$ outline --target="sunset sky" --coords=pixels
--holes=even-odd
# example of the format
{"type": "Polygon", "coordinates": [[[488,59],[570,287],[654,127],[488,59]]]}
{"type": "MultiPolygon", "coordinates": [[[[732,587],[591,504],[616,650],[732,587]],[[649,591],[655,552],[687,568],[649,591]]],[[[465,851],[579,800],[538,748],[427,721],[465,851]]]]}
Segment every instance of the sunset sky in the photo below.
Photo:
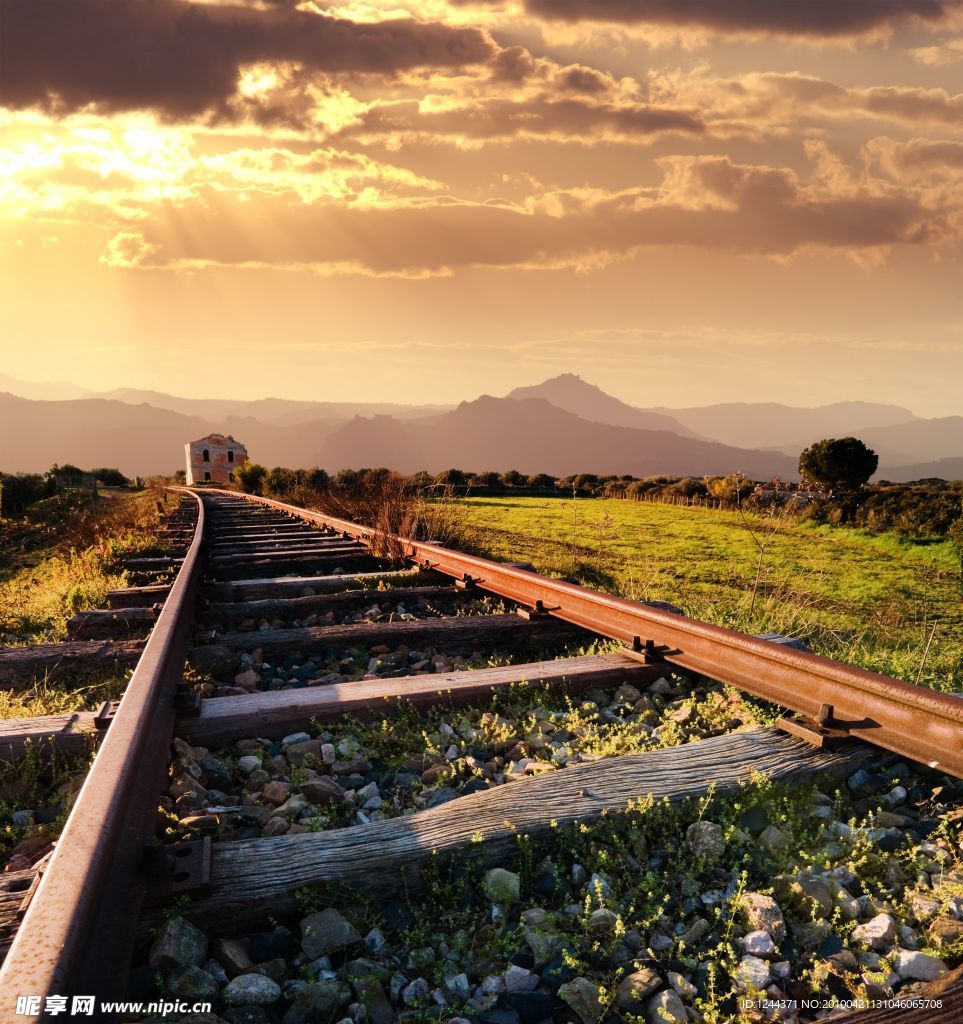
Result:
{"type": "Polygon", "coordinates": [[[636,406],[676,406],[766,400],[809,405],[848,399],[895,401],[924,416],[963,414],[963,10],[956,0],[261,0],[0,0],[0,371],[30,380],[67,380],[89,388],[143,387],[192,396],[456,402],[572,370],[636,406]]]}

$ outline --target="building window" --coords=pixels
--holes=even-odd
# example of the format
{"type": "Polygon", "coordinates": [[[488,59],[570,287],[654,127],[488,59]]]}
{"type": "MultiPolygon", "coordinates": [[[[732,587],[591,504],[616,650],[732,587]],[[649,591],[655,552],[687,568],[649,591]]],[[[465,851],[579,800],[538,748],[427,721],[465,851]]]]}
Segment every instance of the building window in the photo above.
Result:
{"type": "Polygon", "coordinates": [[[227,454],[227,458],[228,462],[233,463],[234,461],[234,452],[230,449],[227,454]]]}
{"type": "Polygon", "coordinates": [[[228,477],[230,482],[234,482],[234,476],[233,472],[229,472],[228,477]]]}
{"type": "Polygon", "coordinates": [[[211,479],[211,475],[209,471],[204,473],[204,477],[205,481],[210,481],[211,479]]]}
{"type": "Polygon", "coordinates": [[[202,453],[202,462],[209,462],[210,460],[209,449],[204,449],[202,453]]]}

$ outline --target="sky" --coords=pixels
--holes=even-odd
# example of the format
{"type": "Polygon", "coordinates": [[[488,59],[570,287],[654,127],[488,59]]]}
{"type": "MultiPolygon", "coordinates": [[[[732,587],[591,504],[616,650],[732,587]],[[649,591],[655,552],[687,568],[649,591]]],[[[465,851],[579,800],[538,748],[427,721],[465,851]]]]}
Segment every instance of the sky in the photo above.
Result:
{"type": "Polygon", "coordinates": [[[143,0],[1,0],[0,22],[0,370],[28,380],[66,380],[94,390],[136,386],[197,397],[453,402],[574,371],[633,405],[679,407],[725,401],[777,401],[805,406],[854,399],[896,402],[925,417],[963,413],[963,4],[955,0],[143,0]]]}

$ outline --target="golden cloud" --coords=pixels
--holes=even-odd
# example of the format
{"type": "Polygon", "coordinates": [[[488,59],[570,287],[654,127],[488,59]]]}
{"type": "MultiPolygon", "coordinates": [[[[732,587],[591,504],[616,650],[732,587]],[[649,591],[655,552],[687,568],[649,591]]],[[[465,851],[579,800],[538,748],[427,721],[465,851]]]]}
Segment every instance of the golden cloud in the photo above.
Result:
{"type": "Polygon", "coordinates": [[[333,147],[313,147],[301,152],[275,146],[240,146],[209,153],[204,151],[206,140],[185,129],[162,125],[143,115],[112,119],[110,127],[91,127],[91,119],[83,117],[48,123],[0,148],[0,210],[9,217],[39,217],[70,220],[81,217],[90,222],[109,224],[144,220],[157,210],[193,202],[203,204],[208,193],[233,193],[243,202],[256,193],[266,193],[289,203],[306,204],[328,201],[365,204],[395,195],[440,191],[443,183],[362,154],[333,147]]]}
{"type": "Polygon", "coordinates": [[[951,94],[946,89],[898,86],[842,87],[822,78],[798,73],[751,72],[737,77],[718,78],[700,69],[689,74],[653,72],[650,76],[650,98],[660,104],[672,104],[698,110],[712,130],[739,126],[748,133],[773,126],[797,126],[803,118],[858,118],[893,121],[916,125],[923,123],[941,126],[963,126],[963,94],[951,94]]]}
{"type": "Polygon", "coordinates": [[[896,246],[935,245],[958,238],[958,224],[941,210],[929,208],[919,190],[882,183],[835,191],[824,175],[807,184],[788,168],[735,163],[725,156],[679,156],[662,159],[663,183],[655,189],[561,191],[532,197],[527,203],[493,205],[440,197],[394,198],[362,207],[323,203],[297,208],[261,192],[250,198],[240,218],[233,198],[222,196],[201,206],[171,207],[144,228],[142,236],[151,258],[140,263],[158,269],[197,270],[209,267],[249,267],[410,276],[448,275],[466,267],[591,270],[650,246],[687,246],[782,258],[805,250],[824,249],[864,255],[896,246]]]}

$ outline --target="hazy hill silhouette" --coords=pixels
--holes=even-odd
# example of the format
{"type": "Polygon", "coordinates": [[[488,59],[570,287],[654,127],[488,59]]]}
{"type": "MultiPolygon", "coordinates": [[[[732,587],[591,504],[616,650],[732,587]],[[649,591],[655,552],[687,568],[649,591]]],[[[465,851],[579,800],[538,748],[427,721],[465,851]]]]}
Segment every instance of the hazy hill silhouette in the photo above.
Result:
{"type": "Polygon", "coordinates": [[[221,420],[227,417],[244,417],[278,425],[290,425],[328,421],[346,421],[356,415],[368,416],[382,414],[405,418],[432,415],[451,406],[444,405],[422,406],[393,403],[361,403],[294,400],[271,398],[252,400],[218,399],[189,399],[149,390],[124,388],[85,396],[136,404],[147,403],[159,409],[165,409],[209,420],[221,420]]]}
{"type": "Polygon", "coordinates": [[[384,465],[403,471],[452,468],[566,474],[574,472],[693,475],[742,471],[761,479],[775,474],[795,479],[798,451],[821,437],[855,435],[875,449],[881,458],[877,477],[903,481],[928,476],[959,478],[963,449],[963,416],[922,419],[900,406],[849,401],[808,409],[773,403],[727,403],[688,409],[636,409],[569,373],[531,387],[515,389],[507,399],[486,397],[452,408],[382,403],[314,402],[269,398],[258,400],[184,399],[158,392],[122,388],[103,397],[74,397],[82,390],[70,384],[33,384],[0,375],[0,383],[29,396],[0,393],[0,471],[44,471],[55,462],[72,462],[81,466],[114,465],[129,474],[171,473],[182,466],[184,443],[211,432],[230,433],[247,445],[252,458],[263,464],[336,468],[384,465]],[[58,400],[37,400],[44,393],[58,396],[58,400]]]}
{"type": "Polygon", "coordinates": [[[945,480],[963,480],[963,456],[940,459],[923,463],[903,465],[896,467],[889,467],[883,466],[874,479],[881,480],[886,479],[895,482],[911,481],[930,478],[939,478],[945,480]]]}
{"type": "Polygon", "coordinates": [[[85,389],[73,384],[59,381],[55,382],[27,382],[0,372],[0,393],[9,393],[20,397],[38,400],[63,400],[83,397],[86,393],[85,389]]]}
{"type": "Polygon", "coordinates": [[[184,444],[212,432],[229,433],[246,445],[253,458],[271,465],[317,466],[323,435],[343,422],[318,421],[306,426],[272,426],[250,418],[232,417],[211,421],[141,404],[135,405],[100,399],[82,399],[58,402],[34,401],[0,393],[0,470],[7,472],[37,472],[47,470],[54,462],[75,464],[82,467],[115,466],[128,475],[171,474],[184,467],[184,444]]]}
{"type": "MultiPolygon", "coordinates": [[[[869,428],[906,424],[917,419],[911,411],[894,405],[854,401],[836,403],[810,408],[789,406],[778,403],[724,403],[707,406],[677,409],[659,408],[650,411],[671,415],[699,435],[739,447],[764,445],[768,448],[784,449],[794,454],[810,443],[823,438],[853,435],[863,437],[863,431],[869,428]]],[[[901,447],[894,438],[890,446],[898,451],[901,447]]]]}
{"type": "Polygon", "coordinates": [[[670,411],[649,411],[631,406],[612,396],[574,374],[565,373],[533,386],[515,388],[506,397],[512,399],[544,399],[556,407],[576,415],[583,419],[596,423],[650,430],[668,431],[684,437],[694,437],[701,436],[680,422],[670,411]]]}
{"type": "Polygon", "coordinates": [[[723,474],[738,470],[755,477],[794,476],[797,461],[778,452],[751,451],[680,436],[667,431],[643,430],[590,422],[558,408],[544,399],[483,398],[463,403],[450,413],[406,423],[389,417],[357,418],[328,436],[323,443],[322,464],[330,470],[368,465],[387,465],[402,472],[439,471],[453,467],[482,471],[513,468],[528,474],[539,472],[560,475],[582,472],[643,475],[664,474],[690,475],[723,474]]]}
{"type": "Polygon", "coordinates": [[[907,457],[905,461],[930,461],[944,459],[963,458],[963,416],[951,416],[931,419],[917,419],[903,424],[873,427],[861,431],[859,435],[866,443],[880,451],[881,457],[883,449],[895,449],[907,457]]]}

